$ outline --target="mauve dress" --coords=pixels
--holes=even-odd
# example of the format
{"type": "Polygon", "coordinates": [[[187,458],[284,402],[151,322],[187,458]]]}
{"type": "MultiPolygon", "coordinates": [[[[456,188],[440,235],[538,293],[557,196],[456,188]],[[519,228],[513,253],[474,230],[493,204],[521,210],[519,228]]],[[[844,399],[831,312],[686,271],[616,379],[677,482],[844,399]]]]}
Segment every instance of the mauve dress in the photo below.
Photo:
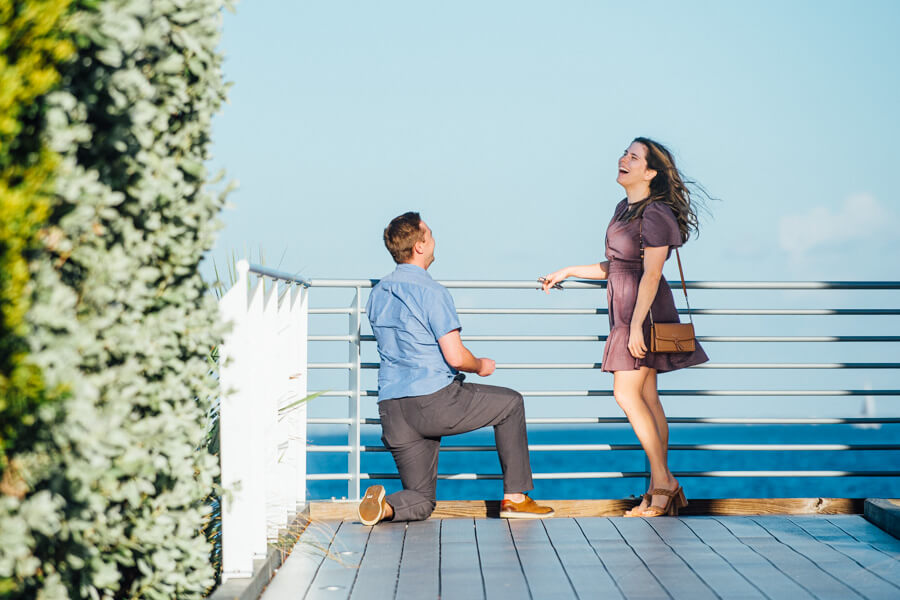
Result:
{"type": "MultiPolygon", "coordinates": [[[[696,365],[707,361],[708,357],[698,343],[692,353],[656,353],[647,351],[644,359],[633,358],[627,347],[630,333],[630,325],[637,297],[642,268],[640,253],[640,218],[626,223],[616,219],[627,209],[627,199],[623,199],[617,206],[607,229],[605,245],[605,253],[609,263],[607,294],[609,313],[610,333],[605,345],[601,369],[606,372],[637,369],[646,366],[665,372],[696,365]]],[[[675,215],[668,206],[660,202],[653,202],[645,208],[643,215],[643,241],[645,247],[669,246],[669,254],[683,243],[675,215]]],[[[679,318],[668,282],[662,277],[651,308],[655,322],[678,322],[679,318]]],[[[643,324],[645,342],[649,349],[649,314],[643,324]]]]}

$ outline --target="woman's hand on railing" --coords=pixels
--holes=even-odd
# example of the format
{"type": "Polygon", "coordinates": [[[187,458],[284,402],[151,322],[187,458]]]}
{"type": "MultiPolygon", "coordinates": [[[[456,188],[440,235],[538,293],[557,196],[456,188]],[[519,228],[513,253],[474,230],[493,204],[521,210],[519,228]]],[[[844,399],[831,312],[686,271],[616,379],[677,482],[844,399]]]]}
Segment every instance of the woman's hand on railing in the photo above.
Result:
{"type": "Polygon", "coordinates": [[[549,293],[550,288],[562,289],[559,283],[572,275],[570,272],[571,267],[566,267],[545,276],[538,278],[538,281],[542,284],[542,288],[545,293],[549,293]]]}
{"type": "Polygon", "coordinates": [[[570,277],[574,277],[582,279],[600,280],[604,280],[608,278],[609,261],[605,261],[588,265],[568,266],[538,279],[542,284],[542,289],[549,294],[549,288],[556,287],[563,289],[557,285],[562,281],[570,277]]]}

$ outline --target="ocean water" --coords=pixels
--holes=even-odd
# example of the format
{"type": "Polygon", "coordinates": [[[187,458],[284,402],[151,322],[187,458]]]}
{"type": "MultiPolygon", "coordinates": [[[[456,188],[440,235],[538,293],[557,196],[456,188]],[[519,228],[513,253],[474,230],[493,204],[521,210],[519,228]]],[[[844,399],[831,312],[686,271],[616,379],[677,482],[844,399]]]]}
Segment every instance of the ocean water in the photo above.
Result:
{"type": "MultiPolygon", "coordinates": [[[[669,453],[670,468],[675,472],[722,471],[900,471],[900,450],[798,451],[740,451],[674,450],[669,453]]],[[[843,498],[900,497],[900,476],[845,476],[841,477],[681,477],[680,481],[689,496],[696,498],[838,497],[843,498]]],[[[885,444],[900,445],[900,423],[863,427],[850,425],[760,425],[674,424],[670,428],[670,444],[843,444],[864,445],[885,444]]],[[[531,451],[533,473],[599,472],[641,472],[646,470],[643,451],[531,451]]],[[[598,499],[625,498],[643,493],[648,483],[641,477],[628,478],[536,480],[532,497],[548,499],[598,499]]],[[[599,424],[591,426],[529,425],[529,444],[638,444],[637,438],[626,424],[599,424]]],[[[441,452],[438,473],[501,473],[495,451],[466,452],[441,452]]],[[[500,480],[438,480],[437,495],[439,500],[499,499],[503,493],[500,480]]],[[[347,455],[339,453],[308,453],[309,473],[340,473],[347,471],[347,455]]],[[[347,497],[347,481],[313,481],[308,483],[309,499],[316,500],[347,497]]],[[[346,445],[346,434],[337,428],[311,425],[308,437],[312,445],[346,445]]],[[[397,473],[390,453],[369,452],[362,455],[362,472],[397,473]]],[[[441,446],[464,445],[493,445],[493,431],[489,428],[462,435],[445,437],[441,446]]],[[[361,443],[372,446],[381,446],[379,426],[363,426],[361,443]]],[[[381,482],[389,493],[400,489],[400,481],[395,480],[363,480],[362,487],[381,482]]]]}

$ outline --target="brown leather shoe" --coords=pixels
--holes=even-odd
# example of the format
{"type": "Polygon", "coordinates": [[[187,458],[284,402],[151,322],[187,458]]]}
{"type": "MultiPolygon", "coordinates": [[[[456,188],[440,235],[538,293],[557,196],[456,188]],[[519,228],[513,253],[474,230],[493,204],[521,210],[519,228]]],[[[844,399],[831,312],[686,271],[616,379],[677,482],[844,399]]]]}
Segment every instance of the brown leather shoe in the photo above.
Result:
{"type": "Polygon", "coordinates": [[[553,516],[555,510],[549,507],[540,505],[526,495],[524,501],[517,503],[505,499],[501,501],[500,514],[500,518],[528,519],[539,519],[553,516]]]}
{"type": "Polygon", "coordinates": [[[366,491],[364,497],[358,506],[358,514],[362,523],[367,526],[374,525],[383,519],[386,504],[385,499],[385,490],[383,486],[379,485],[375,485],[369,487],[366,491]]]}

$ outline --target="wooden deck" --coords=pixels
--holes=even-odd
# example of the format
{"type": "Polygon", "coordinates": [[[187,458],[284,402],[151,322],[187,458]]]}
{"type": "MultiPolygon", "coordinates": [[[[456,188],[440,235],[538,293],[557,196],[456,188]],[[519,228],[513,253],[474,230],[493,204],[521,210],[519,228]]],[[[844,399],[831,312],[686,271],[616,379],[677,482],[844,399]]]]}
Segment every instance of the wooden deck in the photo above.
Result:
{"type": "Polygon", "coordinates": [[[691,516],[648,519],[613,517],[554,518],[541,521],[510,521],[492,518],[436,519],[411,523],[383,523],[371,528],[352,521],[313,521],[262,596],[262,600],[335,598],[370,599],[499,599],[503,600],[573,598],[677,599],[700,600],[707,598],[763,599],[900,599],[900,541],[858,515],[780,515],[776,516],[691,516]]]}

